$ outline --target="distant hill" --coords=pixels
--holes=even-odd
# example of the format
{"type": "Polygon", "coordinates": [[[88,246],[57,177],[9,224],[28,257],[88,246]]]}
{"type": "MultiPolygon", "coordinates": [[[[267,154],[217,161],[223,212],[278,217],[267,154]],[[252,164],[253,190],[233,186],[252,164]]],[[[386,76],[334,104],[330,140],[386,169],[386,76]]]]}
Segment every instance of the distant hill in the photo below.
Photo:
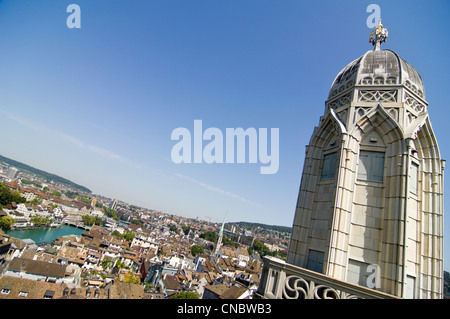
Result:
{"type": "Polygon", "coordinates": [[[273,225],[269,225],[257,223],[246,222],[240,221],[242,222],[229,222],[224,225],[235,225],[239,227],[240,228],[242,228],[250,230],[254,230],[257,228],[261,228],[268,231],[276,231],[280,232],[291,233],[291,227],[273,225]]]}
{"type": "Polygon", "coordinates": [[[29,172],[38,176],[47,182],[51,182],[58,183],[70,187],[74,188],[83,192],[92,193],[91,190],[81,185],[75,183],[69,180],[54,174],[49,173],[39,169],[37,169],[25,164],[8,158],[0,155],[0,161],[6,163],[11,166],[13,166],[20,170],[29,172]]]}

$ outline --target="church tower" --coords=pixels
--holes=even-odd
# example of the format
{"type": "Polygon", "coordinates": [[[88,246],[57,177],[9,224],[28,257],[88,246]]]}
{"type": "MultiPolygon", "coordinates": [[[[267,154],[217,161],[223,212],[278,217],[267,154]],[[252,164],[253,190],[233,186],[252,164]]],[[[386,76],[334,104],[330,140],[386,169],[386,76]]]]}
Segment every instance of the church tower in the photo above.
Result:
{"type": "Polygon", "coordinates": [[[325,111],[306,148],[306,154],[291,238],[286,262],[322,273],[328,276],[405,298],[442,298],[443,290],[443,182],[444,166],[430,120],[423,82],[417,70],[393,51],[380,48],[387,37],[387,31],[380,22],[369,37],[374,48],[346,66],[335,78],[325,104],[325,111]]]}
{"type": "Polygon", "coordinates": [[[219,256],[219,253],[222,246],[223,236],[224,227],[225,223],[225,217],[222,223],[221,227],[219,231],[218,237],[216,241],[214,250],[213,255],[217,257],[219,256]]]}

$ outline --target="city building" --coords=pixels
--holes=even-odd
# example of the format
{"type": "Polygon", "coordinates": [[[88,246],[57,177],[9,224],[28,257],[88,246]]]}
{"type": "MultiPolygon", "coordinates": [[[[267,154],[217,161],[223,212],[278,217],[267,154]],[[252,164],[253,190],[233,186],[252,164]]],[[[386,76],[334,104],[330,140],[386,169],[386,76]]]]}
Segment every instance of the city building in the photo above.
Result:
{"type": "Polygon", "coordinates": [[[11,179],[13,179],[17,177],[18,173],[19,172],[17,168],[13,167],[9,167],[6,172],[7,177],[11,179]]]}

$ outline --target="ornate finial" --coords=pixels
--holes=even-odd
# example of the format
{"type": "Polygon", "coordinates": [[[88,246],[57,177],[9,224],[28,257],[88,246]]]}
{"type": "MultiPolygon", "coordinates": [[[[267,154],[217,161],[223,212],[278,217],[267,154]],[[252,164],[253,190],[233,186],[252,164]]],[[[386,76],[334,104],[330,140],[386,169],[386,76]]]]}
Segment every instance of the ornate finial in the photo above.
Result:
{"type": "Polygon", "coordinates": [[[387,29],[383,28],[383,24],[382,26],[381,21],[380,19],[379,22],[375,29],[371,32],[369,40],[370,43],[375,46],[375,50],[379,50],[380,48],[381,43],[385,42],[387,38],[388,34],[388,33],[387,29]]]}

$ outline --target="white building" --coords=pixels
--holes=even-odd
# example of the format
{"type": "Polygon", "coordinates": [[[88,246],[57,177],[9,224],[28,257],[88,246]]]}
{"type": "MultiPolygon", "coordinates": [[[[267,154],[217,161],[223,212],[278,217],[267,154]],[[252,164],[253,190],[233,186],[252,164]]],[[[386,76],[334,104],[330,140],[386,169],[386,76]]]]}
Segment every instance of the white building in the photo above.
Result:
{"type": "Polygon", "coordinates": [[[18,169],[14,167],[9,167],[6,172],[7,177],[11,179],[12,179],[16,178],[18,173],[18,169]]]}

